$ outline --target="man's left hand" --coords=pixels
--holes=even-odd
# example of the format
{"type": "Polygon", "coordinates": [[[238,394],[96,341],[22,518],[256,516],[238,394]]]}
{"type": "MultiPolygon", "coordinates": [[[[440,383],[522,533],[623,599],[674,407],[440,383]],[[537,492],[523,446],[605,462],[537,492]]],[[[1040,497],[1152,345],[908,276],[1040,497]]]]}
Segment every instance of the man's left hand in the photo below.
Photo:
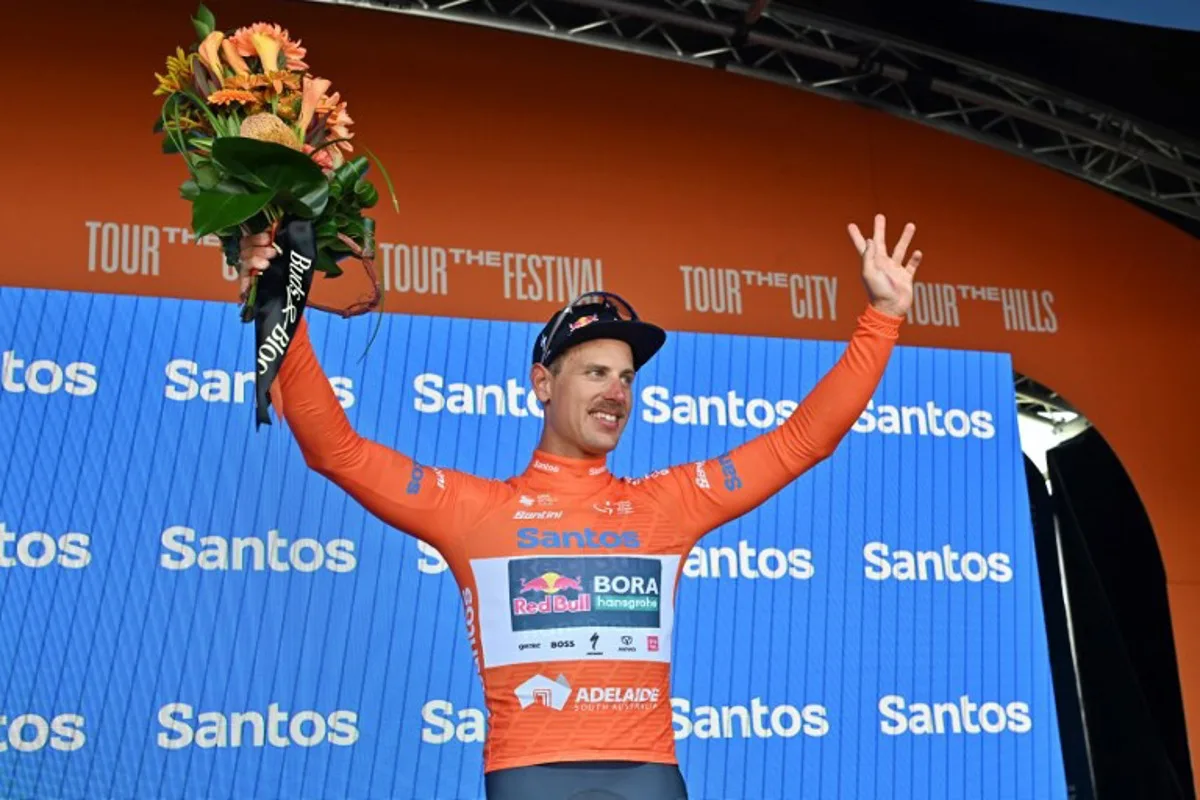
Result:
{"type": "Polygon", "coordinates": [[[883,214],[876,214],[874,221],[874,237],[869,240],[865,239],[856,224],[852,223],[847,227],[854,244],[862,258],[862,277],[872,306],[884,313],[899,317],[905,316],[912,304],[914,276],[922,256],[921,250],[914,251],[906,264],[904,259],[915,232],[915,224],[907,223],[895,248],[889,256],[887,249],[885,235],[886,220],[883,214]]]}

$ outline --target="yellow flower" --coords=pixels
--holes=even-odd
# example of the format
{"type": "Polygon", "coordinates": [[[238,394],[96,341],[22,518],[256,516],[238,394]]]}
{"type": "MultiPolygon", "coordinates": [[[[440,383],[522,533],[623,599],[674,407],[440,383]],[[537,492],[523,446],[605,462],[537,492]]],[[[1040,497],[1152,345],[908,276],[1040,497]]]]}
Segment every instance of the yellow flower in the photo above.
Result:
{"type": "Polygon", "coordinates": [[[326,92],[331,85],[331,81],[326,79],[312,78],[306,75],[303,80],[303,89],[302,102],[298,125],[302,134],[307,130],[314,114],[326,92]]]}
{"type": "Polygon", "coordinates": [[[225,35],[220,30],[214,30],[203,40],[198,49],[199,57],[212,74],[217,83],[222,83],[224,79],[224,71],[220,57],[220,44],[225,35]]]}
{"type": "Polygon", "coordinates": [[[168,56],[166,76],[155,73],[158,85],[152,95],[169,95],[181,90],[185,86],[190,86],[192,82],[192,71],[191,60],[193,56],[184,52],[181,47],[177,47],[176,55],[168,56]]]}
{"type": "Polygon", "coordinates": [[[255,33],[251,35],[251,40],[256,53],[261,61],[263,72],[268,74],[278,70],[280,43],[275,39],[265,34],[255,33]]]}
{"type": "Polygon", "coordinates": [[[226,39],[221,42],[221,51],[226,63],[230,65],[237,76],[246,76],[250,74],[249,68],[238,52],[232,41],[226,39]]]}

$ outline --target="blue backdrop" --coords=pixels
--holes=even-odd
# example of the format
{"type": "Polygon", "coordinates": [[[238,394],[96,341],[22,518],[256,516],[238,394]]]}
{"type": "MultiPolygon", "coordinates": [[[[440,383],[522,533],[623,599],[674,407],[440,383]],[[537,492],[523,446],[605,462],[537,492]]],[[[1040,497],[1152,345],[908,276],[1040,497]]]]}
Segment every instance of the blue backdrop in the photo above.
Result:
{"type": "MultiPolygon", "coordinates": [[[[253,431],[253,333],[227,304],[0,288],[0,795],[8,797],[225,797],[482,798],[481,745],[486,722],[455,586],[436,553],[371,518],[337,488],[307,470],[285,426],[253,431]]],[[[672,693],[678,752],[693,798],[1061,798],[1065,789],[1008,356],[900,347],[867,411],[833,456],[755,511],[703,538],[689,558],[678,596],[672,693]]],[[[541,425],[525,388],[534,325],[387,315],[366,359],[360,359],[378,318],[345,320],[309,313],[316,351],[357,430],[426,462],[502,478],[524,469],[541,425]]],[[[662,353],[638,378],[636,415],[609,466],[631,476],[722,452],[782,420],[843,351],[844,344],[675,333],[662,353]]]]}

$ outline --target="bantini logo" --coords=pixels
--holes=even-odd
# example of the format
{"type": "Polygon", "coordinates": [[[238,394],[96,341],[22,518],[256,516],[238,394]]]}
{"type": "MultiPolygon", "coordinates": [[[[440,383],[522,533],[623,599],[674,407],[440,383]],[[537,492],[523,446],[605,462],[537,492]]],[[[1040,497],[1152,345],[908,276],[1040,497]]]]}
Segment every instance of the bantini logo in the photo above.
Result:
{"type": "Polygon", "coordinates": [[[533,705],[540,705],[552,708],[556,710],[562,710],[571,693],[571,687],[564,675],[560,674],[556,680],[552,680],[542,675],[538,674],[517,687],[514,691],[523,709],[533,705]]]}

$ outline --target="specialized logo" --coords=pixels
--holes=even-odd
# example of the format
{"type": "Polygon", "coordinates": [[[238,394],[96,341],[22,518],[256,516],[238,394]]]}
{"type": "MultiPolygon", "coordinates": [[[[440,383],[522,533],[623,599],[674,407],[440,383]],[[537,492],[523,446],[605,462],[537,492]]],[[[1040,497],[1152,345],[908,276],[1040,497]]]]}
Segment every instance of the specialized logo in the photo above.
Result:
{"type": "Polygon", "coordinates": [[[570,627],[589,627],[658,628],[660,624],[660,600],[662,564],[658,559],[616,557],[600,559],[578,557],[513,559],[508,564],[512,631],[523,631],[570,627]]]}
{"type": "Polygon", "coordinates": [[[542,675],[538,674],[518,686],[514,691],[523,709],[533,705],[539,705],[556,710],[562,710],[570,696],[571,688],[569,683],[561,673],[556,680],[552,680],[542,675]]]}
{"type": "Polygon", "coordinates": [[[596,531],[589,527],[582,530],[568,531],[545,530],[531,527],[517,530],[517,546],[521,549],[614,549],[619,548],[636,549],[641,547],[637,531],[596,531]]]}

